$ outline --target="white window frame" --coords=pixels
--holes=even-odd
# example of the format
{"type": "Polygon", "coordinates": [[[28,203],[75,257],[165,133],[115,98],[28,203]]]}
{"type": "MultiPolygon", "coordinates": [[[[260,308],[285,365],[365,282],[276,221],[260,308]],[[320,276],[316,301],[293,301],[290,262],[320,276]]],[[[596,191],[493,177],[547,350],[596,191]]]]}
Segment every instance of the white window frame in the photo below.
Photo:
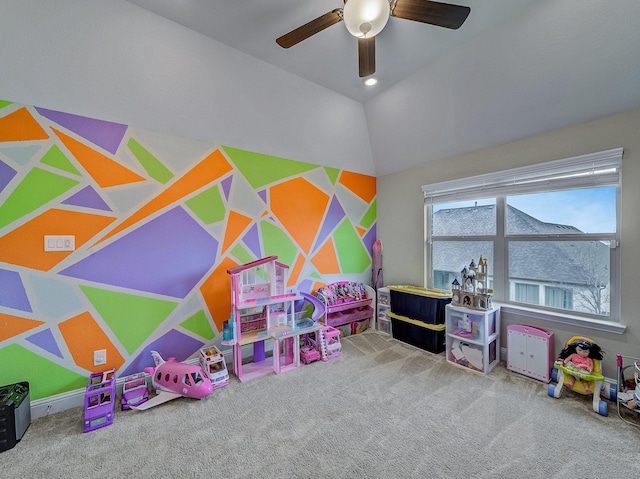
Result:
{"type": "MultiPolygon", "coordinates": [[[[464,241],[494,241],[493,275],[494,283],[494,302],[498,303],[506,313],[621,334],[627,329],[620,321],[620,207],[622,148],[615,149],[486,174],[423,186],[425,218],[425,251],[424,284],[428,287],[433,287],[432,268],[432,224],[433,204],[492,198],[496,199],[497,226],[495,236],[465,236],[464,241]],[[510,195],[598,187],[601,186],[616,186],[616,232],[611,234],[549,235],[536,235],[529,238],[517,238],[539,241],[554,241],[572,239],[581,241],[606,239],[610,241],[611,294],[609,318],[572,311],[565,312],[539,305],[522,305],[509,300],[508,289],[508,245],[510,240],[505,234],[505,224],[506,197],[510,195]]],[[[460,237],[438,237],[438,240],[460,240],[460,237]]]]}

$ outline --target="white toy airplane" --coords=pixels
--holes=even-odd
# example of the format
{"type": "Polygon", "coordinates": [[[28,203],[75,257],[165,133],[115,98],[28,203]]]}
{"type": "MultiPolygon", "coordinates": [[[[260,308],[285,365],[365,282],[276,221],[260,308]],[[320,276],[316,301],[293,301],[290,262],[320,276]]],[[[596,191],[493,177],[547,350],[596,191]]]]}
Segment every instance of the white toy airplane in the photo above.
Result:
{"type": "Polygon", "coordinates": [[[156,367],[145,368],[145,372],[151,375],[153,386],[158,394],[149,400],[137,406],[131,406],[131,409],[144,410],[169,401],[179,397],[184,397],[200,399],[211,394],[213,389],[211,381],[204,375],[200,366],[176,361],[174,357],[165,361],[157,351],[151,351],[156,367]]]}

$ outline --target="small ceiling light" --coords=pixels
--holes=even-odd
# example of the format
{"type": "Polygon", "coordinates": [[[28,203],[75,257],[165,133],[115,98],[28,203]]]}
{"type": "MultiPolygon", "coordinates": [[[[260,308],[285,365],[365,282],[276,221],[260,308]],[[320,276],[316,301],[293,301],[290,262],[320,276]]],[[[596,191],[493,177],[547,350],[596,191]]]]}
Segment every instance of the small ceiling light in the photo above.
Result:
{"type": "Polygon", "coordinates": [[[390,14],[390,5],[388,0],[348,0],[343,9],[343,18],[347,29],[353,36],[361,38],[369,38],[375,36],[383,29],[387,22],[390,14]]]}
{"type": "Polygon", "coordinates": [[[368,78],[364,81],[364,84],[368,86],[372,86],[376,84],[378,81],[376,78],[372,77],[368,78]]]}

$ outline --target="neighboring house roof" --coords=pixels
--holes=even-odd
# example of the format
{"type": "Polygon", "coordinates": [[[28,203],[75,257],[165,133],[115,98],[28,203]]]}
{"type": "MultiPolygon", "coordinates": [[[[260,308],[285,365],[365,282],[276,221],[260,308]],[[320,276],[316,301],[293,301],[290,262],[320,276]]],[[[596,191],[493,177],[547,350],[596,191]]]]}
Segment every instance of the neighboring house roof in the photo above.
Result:
{"type": "MultiPolygon", "coordinates": [[[[556,241],[552,242],[509,242],[511,263],[509,272],[512,279],[522,279],[536,282],[576,284],[594,284],[598,282],[608,283],[609,246],[598,241],[556,241]]],[[[469,207],[437,210],[433,216],[433,236],[478,236],[495,234],[495,204],[469,207]]],[[[451,271],[452,265],[458,265],[457,273],[473,259],[477,262],[480,255],[488,259],[489,275],[493,275],[493,254],[486,242],[476,241],[465,241],[464,246],[454,241],[438,242],[434,262],[434,270],[451,271]],[[470,250],[473,256],[469,256],[470,250]]],[[[507,205],[507,229],[510,234],[519,235],[542,234],[546,235],[579,234],[583,232],[574,226],[543,222],[527,214],[512,206],[507,205]]]]}

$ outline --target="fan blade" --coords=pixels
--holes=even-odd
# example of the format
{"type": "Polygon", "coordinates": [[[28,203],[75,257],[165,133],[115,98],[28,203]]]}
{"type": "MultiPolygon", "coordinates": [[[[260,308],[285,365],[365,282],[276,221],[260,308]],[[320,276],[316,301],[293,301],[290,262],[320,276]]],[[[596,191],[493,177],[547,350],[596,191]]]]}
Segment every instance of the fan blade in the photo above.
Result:
{"type": "Polygon", "coordinates": [[[359,77],[365,77],[375,73],[375,36],[368,38],[358,38],[358,47],[359,69],[359,77]]]}
{"type": "Polygon", "coordinates": [[[277,44],[284,48],[289,48],[319,32],[341,21],[343,17],[342,10],[344,9],[340,8],[327,13],[276,39],[277,44]]]}
{"type": "Polygon", "coordinates": [[[390,15],[396,17],[420,22],[457,30],[466,20],[470,12],[470,7],[456,5],[426,0],[396,0],[391,2],[391,10],[390,15]]]}

